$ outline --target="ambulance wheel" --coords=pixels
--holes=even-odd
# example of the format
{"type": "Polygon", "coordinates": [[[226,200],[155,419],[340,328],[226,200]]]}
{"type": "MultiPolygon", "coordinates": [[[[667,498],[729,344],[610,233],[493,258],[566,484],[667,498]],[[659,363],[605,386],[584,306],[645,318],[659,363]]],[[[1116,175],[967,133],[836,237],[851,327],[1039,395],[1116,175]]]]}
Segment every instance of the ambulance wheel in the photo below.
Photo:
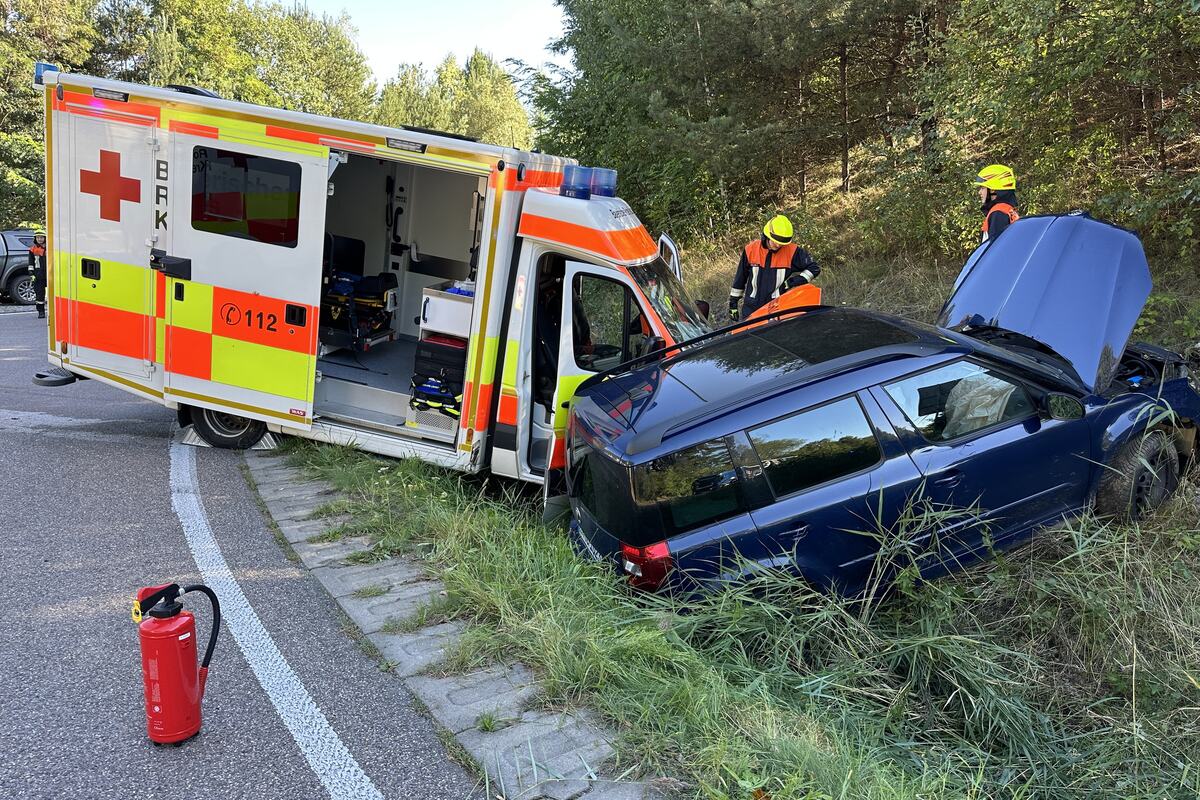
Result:
{"type": "Polygon", "coordinates": [[[194,430],[203,440],[214,447],[229,449],[248,449],[258,442],[266,432],[266,424],[260,421],[247,419],[239,416],[206,408],[192,408],[191,419],[194,430]]]}

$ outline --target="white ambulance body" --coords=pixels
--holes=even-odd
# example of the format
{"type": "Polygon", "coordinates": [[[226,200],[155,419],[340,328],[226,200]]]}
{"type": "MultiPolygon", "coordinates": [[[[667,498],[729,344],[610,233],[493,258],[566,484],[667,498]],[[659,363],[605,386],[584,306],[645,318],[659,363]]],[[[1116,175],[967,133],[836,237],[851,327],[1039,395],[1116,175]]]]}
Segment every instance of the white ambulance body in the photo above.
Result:
{"type": "Polygon", "coordinates": [[[45,70],[39,78],[45,92],[49,262],[49,361],[54,365],[177,409],[204,439],[217,446],[248,447],[268,430],[471,471],[485,470],[530,481],[557,480],[568,404],[579,382],[653,347],[679,342],[709,330],[678,280],[678,258],[668,238],[654,242],[625,202],[584,185],[559,193],[572,161],[418,130],[391,128],[262,107],[196,94],[45,70]]]}

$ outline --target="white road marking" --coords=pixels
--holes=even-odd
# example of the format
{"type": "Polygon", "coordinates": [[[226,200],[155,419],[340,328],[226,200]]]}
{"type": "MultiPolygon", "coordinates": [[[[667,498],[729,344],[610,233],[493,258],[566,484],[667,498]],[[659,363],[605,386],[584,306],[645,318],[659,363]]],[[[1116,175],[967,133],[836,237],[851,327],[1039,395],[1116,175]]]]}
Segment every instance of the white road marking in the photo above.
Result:
{"type": "Polygon", "coordinates": [[[259,682],[311,768],[334,800],[382,800],[382,794],[358,764],[275,644],[230,571],[209,524],[196,478],[194,449],[173,441],[170,445],[170,482],[173,507],[182,525],[187,542],[205,583],[215,591],[221,602],[223,619],[259,682]]]}

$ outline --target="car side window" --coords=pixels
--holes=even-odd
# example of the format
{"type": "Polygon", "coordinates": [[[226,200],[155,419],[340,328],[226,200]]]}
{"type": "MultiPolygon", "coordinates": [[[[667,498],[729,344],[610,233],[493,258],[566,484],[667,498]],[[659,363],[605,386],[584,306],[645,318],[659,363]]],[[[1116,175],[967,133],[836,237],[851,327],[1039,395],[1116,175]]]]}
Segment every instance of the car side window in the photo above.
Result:
{"type": "Polygon", "coordinates": [[[747,431],[748,435],[763,466],[765,474],[776,497],[781,497],[859,472],[875,465],[882,459],[882,453],[873,430],[856,397],[847,397],[822,406],[797,413],[747,431]]]}
{"type": "Polygon", "coordinates": [[[596,372],[607,370],[633,358],[646,329],[640,310],[631,290],[622,283],[586,273],[575,276],[573,291],[573,327],[574,357],[578,368],[596,372]]]}
{"type": "Polygon", "coordinates": [[[729,517],[746,510],[739,487],[739,475],[733,463],[728,446],[724,439],[717,439],[658,458],[648,464],[636,468],[634,473],[635,495],[639,505],[651,504],[656,505],[667,538],[729,517]]]}
{"type": "Polygon", "coordinates": [[[925,439],[935,443],[950,441],[996,425],[1025,418],[1034,413],[1035,406],[1024,386],[995,371],[968,361],[960,361],[889,384],[883,387],[925,439]]]}

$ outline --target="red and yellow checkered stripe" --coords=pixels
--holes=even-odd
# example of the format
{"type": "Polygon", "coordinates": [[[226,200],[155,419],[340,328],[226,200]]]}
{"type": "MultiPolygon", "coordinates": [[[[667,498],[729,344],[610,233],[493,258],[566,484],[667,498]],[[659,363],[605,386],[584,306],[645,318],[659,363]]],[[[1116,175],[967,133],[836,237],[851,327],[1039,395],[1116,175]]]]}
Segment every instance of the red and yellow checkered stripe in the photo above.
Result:
{"type": "MultiPolygon", "coordinates": [[[[72,273],[80,269],[81,256],[59,252],[55,280],[56,338],[61,342],[161,365],[168,372],[310,403],[318,340],[319,308],[264,296],[168,278],[145,267],[101,260],[104,281],[76,280],[74,299],[66,289],[72,273]],[[290,305],[305,308],[305,325],[286,325],[286,307],[290,305]],[[176,299],[175,284],[181,284],[183,300],[176,299]]],[[[297,420],[306,420],[305,414],[292,414],[297,420]]]]}

